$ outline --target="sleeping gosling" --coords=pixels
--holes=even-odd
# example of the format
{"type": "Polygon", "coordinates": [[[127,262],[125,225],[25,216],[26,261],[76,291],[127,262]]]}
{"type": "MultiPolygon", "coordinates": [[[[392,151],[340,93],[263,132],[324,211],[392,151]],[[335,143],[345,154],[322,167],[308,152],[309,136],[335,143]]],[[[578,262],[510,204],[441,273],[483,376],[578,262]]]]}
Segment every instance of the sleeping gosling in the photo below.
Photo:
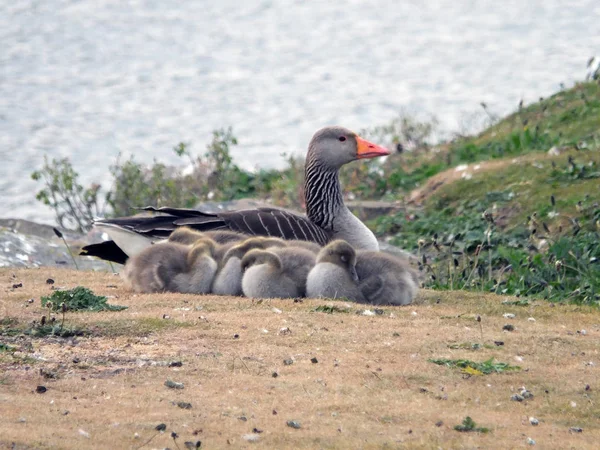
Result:
{"type": "Polygon", "coordinates": [[[284,247],[267,250],[253,249],[244,256],[241,263],[243,272],[242,289],[245,296],[252,298],[291,298],[304,297],[306,293],[306,279],[315,262],[315,254],[308,250],[296,247],[284,247]]]}
{"type": "Polygon", "coordinates": [[[183,226],[177,228],[169,235],[168,240],[170,242],[175,242],[187,245],[192,245],[197,241],[203,238],[207,237],[219,244],[226,244],[232,242],[238,242],[246,238],[246,235],[232,231],[226,230],[219,230],[203,232],[200,232],[191,228],[183,226]]]}
{"type": "Polygon", "coordinates": [[[219,269],[214,281],[212,289],[213,294],[224,295],[239,296],[243,295],[242,284],[242,278],[243,274],[241,261],[245,254],[249,251],[256,248],[261,249],[285,246],[285,241],[278,238],[270,238],[258,236],[247,239],[234,245],[226,251],[219,265],[219,269]]]}
{"type": "Polygon", "coordinates": [[[325,247],[318,253],[315,265],[308,275],[306,293],[308,298],[344,298],[353,301],[367,303],[358,285],[359,280],[356,270],[357,255],[355,249],[345,241],[341,240],[335,240],[325,247]]]}

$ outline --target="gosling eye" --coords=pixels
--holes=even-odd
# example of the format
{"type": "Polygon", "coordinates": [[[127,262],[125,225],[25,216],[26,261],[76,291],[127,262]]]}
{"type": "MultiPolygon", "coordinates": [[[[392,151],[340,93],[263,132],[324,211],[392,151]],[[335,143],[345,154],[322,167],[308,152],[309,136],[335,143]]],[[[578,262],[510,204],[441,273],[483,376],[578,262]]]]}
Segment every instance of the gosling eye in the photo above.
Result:
{"type": "Polygon", "coordinates": [[[341,143],[342,142],[346,141],[346,137],[345,136],[342,136],[338,137],[338,139],[341,143]]]}
{"type": "Polygon", "coordinates": [[[348,263],[348,257],[345,255],[341,255],[340,258],[341,261],[346,263],[347,261],[348,263]]]}

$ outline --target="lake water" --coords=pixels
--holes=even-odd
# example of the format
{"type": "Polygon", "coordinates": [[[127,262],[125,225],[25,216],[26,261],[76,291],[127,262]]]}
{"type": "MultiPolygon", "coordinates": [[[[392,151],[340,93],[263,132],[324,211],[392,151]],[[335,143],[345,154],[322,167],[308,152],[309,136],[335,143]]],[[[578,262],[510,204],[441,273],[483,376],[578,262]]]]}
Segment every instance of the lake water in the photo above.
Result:
{"type": "Polygon", "coordinates": [[[435,114],[446,132],[472,125],[470,119],[484,100],[497,115],[514,110],[522,97],[527,103],[583,78],[587,59],[600,50],[600,1],[532,0],[528,1],[440,0],[434,2],[385,0],[335,2],[290,0],[250,2],[232,0],[183,2],[172,0],[15,0],[0,3],[0,216],[52,221],[52,213],[33,198],[38,185],[28,175],[41,165],[44,157],[69,156],[85,182],[109,182],[108,168],[120,152],[143,161],[173,161],[172,146],[181,141],[193,142],[192,150],[203,151],[213,129],[231,125],[241,144],[233,150],[236,161],[245,167],[272,167],[282,164],[281,152],[303,152],[313,132],[326,124],[340,124],[356,130],[384,123],[404,111],[422,115],[435,114]]]}

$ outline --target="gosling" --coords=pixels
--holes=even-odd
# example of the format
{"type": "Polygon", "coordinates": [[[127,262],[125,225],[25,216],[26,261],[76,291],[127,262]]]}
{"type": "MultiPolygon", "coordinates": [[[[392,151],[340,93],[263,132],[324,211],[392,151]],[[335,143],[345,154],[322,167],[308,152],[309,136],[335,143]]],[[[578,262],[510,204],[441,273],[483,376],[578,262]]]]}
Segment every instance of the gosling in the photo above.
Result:
{"type": "Polygon", "coordinates": [[[418,274],[405,262],[385,253],[372,251],[366,251],[356,252],[346,241],[336,240],[324,247],[317,257],[317,263],[309,275],[307,282],[307,296],[312,297],[345,298],[357,302],[378,305],[406,305],[411,303],[418,291],[418,274]]]}
{"type": "Polygon", "coordinates": [[[241,263],[243,273],[242,284],[242,290],[245,296],[253,298],[291,298],[304,297],[306,293],[306,281],[308,274],[315,263],[315,254],[303,248],[295,247],[286,247],[267,250],[253,249],[244,256],[241,263]]]}
{"type": "Polygon", "coordinates": [[[308,275],[306,293],[309,298],[329,298],[333,299],[342,298],[363,303],[367,302],[360,289],[358,283],[359,279],[356,270],[357,257],[355,249],[345,241],[341,240],[336,240],[323,248],[318,254],[316,260],[316,264],[308,275]]]}
{"type": "Polygon", "coordinates": [[[192,245],[199,240],[207,237],[213,240],[218,244],[227,244],[231,242],[238,242],[246,238],[246,235],[232,231],[224,230],[219,230],[203,232],[200,232],[188,227],[177,227],[168,237],[168,242],[175,242],[187,245],[192,245]]]}
{"type": "Polygon", "coordinates": [[[168,242],[146,248],[142,252],[128,260],[122,275],[127,285],[136,292],[144,293],[165,292],[173,292],[203,294],[209,293],[218,265],[212,256],[216,245],[212,240],[203,238],[192,247],[174,242],[168,242]]]}
{"type": "Polygon", "coordinates": [[[220,263],[220,267],[213,284],[212,293],[219,295],[243,296],[242,283],[243,274],[241,261],[245,254],[252,249],[262,249],[274,247],[281,247],[286,245],[284,240],[278,238],[256,237],[252,237],[229,248],[223,257],[220,263]]]}

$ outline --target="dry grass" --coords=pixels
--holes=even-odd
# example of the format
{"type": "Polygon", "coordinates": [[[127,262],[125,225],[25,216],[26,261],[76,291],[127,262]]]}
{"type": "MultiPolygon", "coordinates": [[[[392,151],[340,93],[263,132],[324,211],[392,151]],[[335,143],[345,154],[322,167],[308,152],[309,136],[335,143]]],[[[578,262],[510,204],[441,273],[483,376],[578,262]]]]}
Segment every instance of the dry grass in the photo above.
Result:
{"type": "MultiPolygon", "coordinates": [[[[384,307],[384,314],[371,317],[352,313],[326,314],[312,310],[330,302],[317,300],[254,302],[250,299],[183,295],[134,295],[124,290],[121,279],[110,274],[52,269],[26,270],[1,269],[0,318],[13,318],[2,322],[5,334],[9,328],[23,328],[46,313],[40,306],[40,296],[50,293],[46,278],[56,279],[56,286],[87,286],[98,294],[113,296],[108,303],[130,306],[125,312],[67,313],[66,325],[83,327],[90,334],[75,338],[4,336],[0,339],[17,351],[0,351],[0,449],[16,443],[16,448],[138,448],[154,435],[157,424],[165,423],[168,429],[142,448],[177,448],[169,433],[176,430],[180,449],[186,441],[202,440],[204,448],[490,448],[527,447],[527,437],[534,438],[541,448],[596,448],[600,439],[599,379],[600,319],[597,310],[574,306],[555,306],[540,302],[524,307],[502,305],[504,297],[467,292],[422,292],[417,305],[401,308],[384,307]],[[474,377],[428,362],[428,358],[464,358],[482,362],[490,357],[522,367],[521,371],[474,377]],[[492,429],[489,434],[459,433],[452,428],[469,415],[481,426],[492,429]],[[524,385],[535,397],[520,403],[509,400],[524,385]],[[449,345],[475,342],[487,344],[480,350],[450,349],[449,345]],[[258,442],[250,443],[242,437],[256,429],[262,430],[258,442]],[[184,383],[185,388],[177,391],[164,386],[166,379],[184,383]],[[301,422],[300,430],[285,426],[288,419],[301,422]],[[501,331],[506,322],[515,325],[515,332],[501,331]],[[191,402],[192,409],[181,409],[176,402],[191,402]],[[530,415],[540,419],[537,428],[529,424],[530,415]],[[47,387],[47,393],[35,393],[38,384],[47,387]],[[182,361],[182,367],[168,367],[172,361],[182,361]],[[503,318],[504,312],[517,314],[515,319],[503,318]],[[570,427],[583,427],[582,433],[570,431],[570,427]],[[295,361],[289,366],[282,362],[290,357],[295,361]],[[504,341],[504,346],[495,346],[493,341],[504,341]],[[475,316],[482,317],[481,330],[475,316]],[[24,287],[11,288],[20,281],[24,287]]],[[[351,304],[353,312],[363,308],[351,304]]]]}

